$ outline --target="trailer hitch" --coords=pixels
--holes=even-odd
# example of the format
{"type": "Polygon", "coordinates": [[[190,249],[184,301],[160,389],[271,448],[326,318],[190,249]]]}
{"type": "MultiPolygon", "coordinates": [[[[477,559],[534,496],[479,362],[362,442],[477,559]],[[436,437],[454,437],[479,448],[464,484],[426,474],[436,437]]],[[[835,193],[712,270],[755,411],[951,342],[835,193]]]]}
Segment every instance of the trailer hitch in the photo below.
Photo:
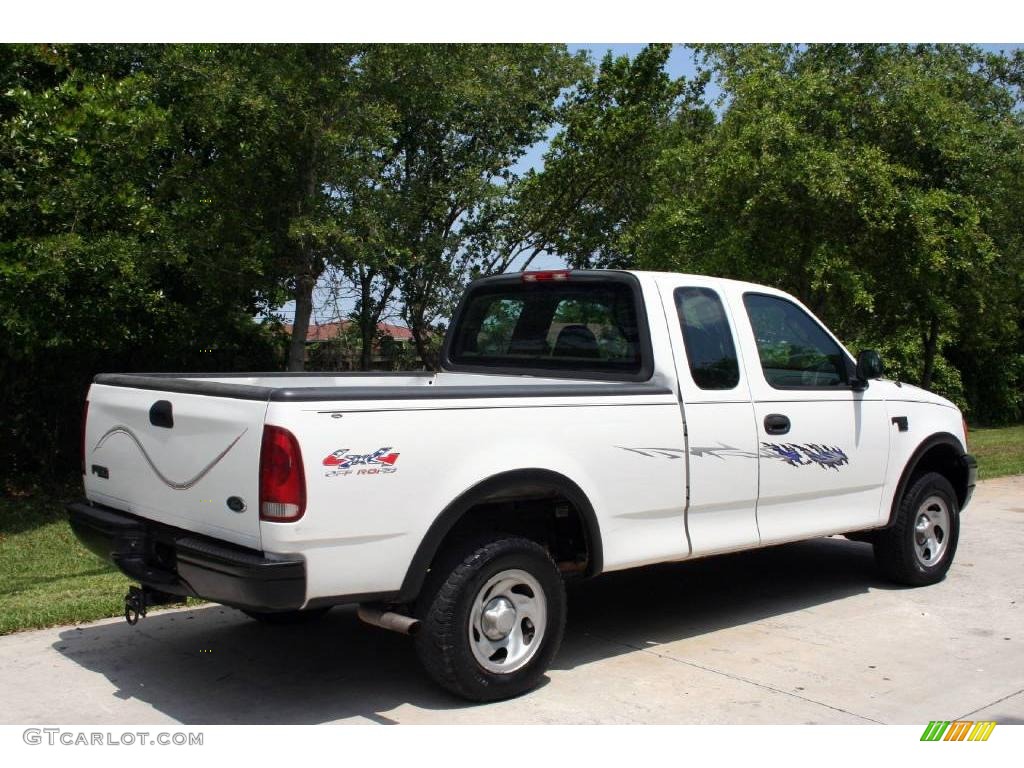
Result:
{"type": "Polygon", "coordinates": [[[156,590],[143,586],[139,587],[131,586],[124,598],[124,615],[128,624],[133,626],[138,623],[139,619],[146,617],[148,607],[156,605],[164,605],[184,601],[181,597],[156,590]]]}

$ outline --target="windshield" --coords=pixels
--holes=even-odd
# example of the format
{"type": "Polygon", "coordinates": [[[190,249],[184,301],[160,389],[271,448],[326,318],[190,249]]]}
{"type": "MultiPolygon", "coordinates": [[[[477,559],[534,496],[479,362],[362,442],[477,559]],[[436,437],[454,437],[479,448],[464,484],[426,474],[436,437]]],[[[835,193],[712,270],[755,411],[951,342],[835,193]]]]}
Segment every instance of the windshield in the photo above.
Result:
{"type": "Polygon", "coordinates": [[[637,292],[627,280],[570,280],[540,283],[521,283],[505,282],[473,289],[465,304],[451,344],[450,361],[458,365],[481,366],[501,368],[573,371],[636,375],[644,369],[637,292]]]}

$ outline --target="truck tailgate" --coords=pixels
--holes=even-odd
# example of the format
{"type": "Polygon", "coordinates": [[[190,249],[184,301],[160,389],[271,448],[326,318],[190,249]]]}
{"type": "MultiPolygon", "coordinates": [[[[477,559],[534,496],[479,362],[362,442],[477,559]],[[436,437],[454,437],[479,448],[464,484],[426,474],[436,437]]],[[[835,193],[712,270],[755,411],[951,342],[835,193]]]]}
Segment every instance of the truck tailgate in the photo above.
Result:
{"type": "Polygon", "coordinates": [[[138,516],[260,550],[258,464],[267,402],[94,384],[90,390],[84,445],[85,459],[85,491],[88,499],[138,516]]]}

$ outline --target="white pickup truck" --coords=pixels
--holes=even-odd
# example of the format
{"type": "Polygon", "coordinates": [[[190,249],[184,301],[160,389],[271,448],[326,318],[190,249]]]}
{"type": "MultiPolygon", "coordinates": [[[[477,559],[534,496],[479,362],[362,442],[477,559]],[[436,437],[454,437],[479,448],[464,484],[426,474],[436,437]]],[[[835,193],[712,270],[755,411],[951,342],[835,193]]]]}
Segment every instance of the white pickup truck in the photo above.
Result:
{"type": "Polygon", "coordinates": [[[975,486],[976,462],[966,452],[965,426],[955,405],[927,391],[881,378],[881,361],[871,350],[855,358],[796,299],[772,288],[704,276],[616,271],[544,271],[485,278],[470,285],[451,324],[439,373],[102,374],[89,390],[82,448],[86,500],[68,505],[71,523],[80,540],[141,584],[126,597],[126,615],[133,623],[148,605],[193,595],[235,607],[262,621],[292,622],[315,618],[336,604],[357,603],[361,619],[412,635],[429,676],[450,690],[475,701],[516,696],[537,684],[559,647],[566,618],[565,579],[836,534],[872,541],[882,572],[900,583],[925,586],[944,578],[957,548],[959,517],[975,486]]]}

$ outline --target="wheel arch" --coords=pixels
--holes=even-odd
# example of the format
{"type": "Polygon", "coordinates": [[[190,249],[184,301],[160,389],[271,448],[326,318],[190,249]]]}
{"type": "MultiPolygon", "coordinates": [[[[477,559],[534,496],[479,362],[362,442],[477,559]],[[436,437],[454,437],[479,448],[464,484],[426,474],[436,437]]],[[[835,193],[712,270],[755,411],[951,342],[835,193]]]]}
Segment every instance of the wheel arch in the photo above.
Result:
{"type": "Polygon", "coordinates": [[[585,492],[571,479],[557,472],[538,468],[527,468],[501,472],[478,483],[462,493],[445,507],[432,523],[421,541],[409,566],[395,602],[410,602],[417,596],[423,585],[427,572],[445,543],[448,536],[458,524],[483,505],[495,502],[525,500],[549,496],[561,497],[570,503],[581,518],[588,554],[587,576],[596,576],[603,570],[603,551],[600,527],[595,511],[585,492]]]}
{"type": "Polygon", "coordinates": [[[938,472],[948,479],[956,492],[958,503],[961,509],[965,506],[970,494],[968,471],[962,460],[966,452],[960,440],[951,433],[944,432],[933,434],[924,440],[911,455],[904,468],[894,494],[887,523],[884,527],[889,528],[894,524],[898,507],[903,495],[915,477],[925,472],[932,471],[938,472]]]}

